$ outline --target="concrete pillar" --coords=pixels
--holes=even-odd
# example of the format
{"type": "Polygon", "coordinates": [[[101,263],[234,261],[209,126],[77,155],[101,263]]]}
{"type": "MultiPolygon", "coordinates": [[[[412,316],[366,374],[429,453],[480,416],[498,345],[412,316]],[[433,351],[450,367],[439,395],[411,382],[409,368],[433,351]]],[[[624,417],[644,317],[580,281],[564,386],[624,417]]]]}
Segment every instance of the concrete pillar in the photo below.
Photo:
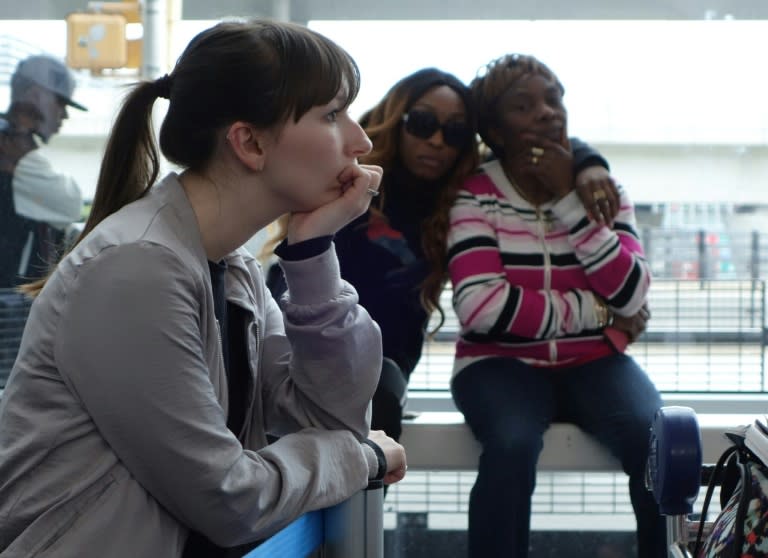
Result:
{"type": "Polygon", "coordinates": [[[167,6],[168,0],[144,0],[142,14],[143,28],[142,63],[140,75],[144,79],[148,80],[155,79],[165,74],[168,68],[168,52],[167,48],[169,37],[168,38],[167,6]]]}

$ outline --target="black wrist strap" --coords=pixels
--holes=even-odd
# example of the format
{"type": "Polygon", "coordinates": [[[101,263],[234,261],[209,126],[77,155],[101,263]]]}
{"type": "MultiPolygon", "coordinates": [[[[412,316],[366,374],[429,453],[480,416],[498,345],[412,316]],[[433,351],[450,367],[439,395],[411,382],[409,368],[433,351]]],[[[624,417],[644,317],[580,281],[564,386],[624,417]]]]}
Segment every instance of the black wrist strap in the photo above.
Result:
{"type": "Polygon", "coordinates": [[[362,442],[372,448],[376,456],[378,464],[378,468],[375,477],[369,480],[368,489],[382,488],[383,484],[383,480],[387,470],[387,462],[383,451],[380,446],[371,440],[367,438],[362,440],[362,442]]]}

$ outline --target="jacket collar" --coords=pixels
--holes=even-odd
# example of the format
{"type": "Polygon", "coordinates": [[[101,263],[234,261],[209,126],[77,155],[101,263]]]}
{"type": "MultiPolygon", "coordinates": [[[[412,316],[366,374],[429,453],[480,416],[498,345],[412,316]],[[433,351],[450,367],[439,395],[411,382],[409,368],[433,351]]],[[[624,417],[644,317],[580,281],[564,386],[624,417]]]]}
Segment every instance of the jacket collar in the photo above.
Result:
{"type": "Polygon", "coordinates": [[[201,267],[207,269],[207,260],[197,219],[191,204],[176,172],[171,172],[150,190],[149,196],[159,208],[166,204],[172,207],[180,225],[175,231],[176,236],[195,257],[201,267]]]}
{"type": "MultiPolygon", "coordinates": [[[[158,206],[169,205],[173,208],[180,225],[176,233],[179,239],[194,256],[203,269],[208,269],[208,260],[203,246],[202,239],[196,215],[176,172],[171,172],[153,187],[150,193],[158,206]]],[[[228,254],[223,258],[228,267],[227,278],[227,299],[245,308],[249,308],[254,302],[252,290],[249,286],[249,265],[255,264],[255,258],[243,247],[228,254]]]]}

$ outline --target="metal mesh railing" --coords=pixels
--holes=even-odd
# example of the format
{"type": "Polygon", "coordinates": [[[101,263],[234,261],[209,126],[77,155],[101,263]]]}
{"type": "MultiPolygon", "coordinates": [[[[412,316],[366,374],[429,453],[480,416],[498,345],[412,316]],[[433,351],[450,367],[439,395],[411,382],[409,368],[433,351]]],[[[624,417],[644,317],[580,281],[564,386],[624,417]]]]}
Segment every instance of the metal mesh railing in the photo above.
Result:
{"type": "MultiPolygon", "coordinates": [[[[574,472],[541,472],[537,473],[537,483],[532,499],[532,524],[546,526],[548,518],[554,515],[565,517],[564,521],[578,521],[579,515],[588,517],[585,529],[634,529],[634,516],[628,490],[628,477],[622,473],[574,472]],[[605,517],[611,525],[594,523],[594,517],[605,517]]],[[[441,528],[466,529],[469,495],[477,473],[462,471],[409,471],[408,475],[398,484],[391,486],[385,500],[385,512],[399,514],[408,513],[437,514],[444,517],[439,521],[441,528]]],[[[699,514],[704,498],[706,487],[702,487],[693,510],[699,514]]],[[[710,506],[710,514],[717,514],[717,491],[710,506]]]]}
{"type": "MultiPolygon", "coordinates": [[[[656,279],[652,284],[648,301],[653,314],[647,332],[628,351],[646,371],[661,391],[710,392],[760,392],[766,390],[764,359],[765,285],[763,280],[716,280],[656,279]]],[[[411,378],[409,386],[412,390],[448,390],[453,363],[453,345],[460,325],[451,305],[451,290],[443,292],[442,303],[447,320],[434,339],[427,341],[423,356],[411,378]]]]}
{"type": "Polygon", "coordinates": [[[30,302],[20,294],[10,289],[0,289],[0,390],[4,387],[16,357],[23,330],[29,310],[30,302]]]}
{"type": "MultiPolygon", "coordinates": [[[[532,503],[532,513],[613,513],[632,514],[632,508],[627,489],[627,479],[625,475],[612,473],[540,472],[537,476],[537,484],[532,503]]],[[[424,512],[424,503],[429,502],[428,511],[440,513],[467,513],[469,494],[476,475],[472,472],[445,472],[416,471],[408,473],[406,479],[391,487],[385,502],[386,507],[399,512],[424,512]]]]}

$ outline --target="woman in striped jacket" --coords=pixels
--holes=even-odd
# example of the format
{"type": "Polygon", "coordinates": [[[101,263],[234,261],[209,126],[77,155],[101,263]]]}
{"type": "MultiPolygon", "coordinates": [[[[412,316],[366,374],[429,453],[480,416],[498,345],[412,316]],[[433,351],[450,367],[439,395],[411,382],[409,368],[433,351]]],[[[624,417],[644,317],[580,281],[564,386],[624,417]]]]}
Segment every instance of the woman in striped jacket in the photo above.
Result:
{"type": "Polygon", "coordinates": [[[490,63],[485,73],[470,84],[478,112],[479,134],[496,156],[464,184],[452,209],[448,239],[449,268],[454,290],[454,306],[461,323],[452,388],[457,405],[483,447],[477,480],[470,497],[469,540],[470,556],[527,556],[530,507],[542,437],[549,424],[556,420],[576,423],[616,454],[630,478],[630,493],[638,524],[638,550],[641,557],[665,557],[664,523],[643,481],[650,423],[662,400],[644,371],[623,350],[642,333],[650,316],[645,303],[651,277],[635,228],[634,209],[622,187],[618,201],[595,184],[574,184],[571,148],[568,141],[562,84],[546,66],[530,56],[508,55],[490,63]]]}

